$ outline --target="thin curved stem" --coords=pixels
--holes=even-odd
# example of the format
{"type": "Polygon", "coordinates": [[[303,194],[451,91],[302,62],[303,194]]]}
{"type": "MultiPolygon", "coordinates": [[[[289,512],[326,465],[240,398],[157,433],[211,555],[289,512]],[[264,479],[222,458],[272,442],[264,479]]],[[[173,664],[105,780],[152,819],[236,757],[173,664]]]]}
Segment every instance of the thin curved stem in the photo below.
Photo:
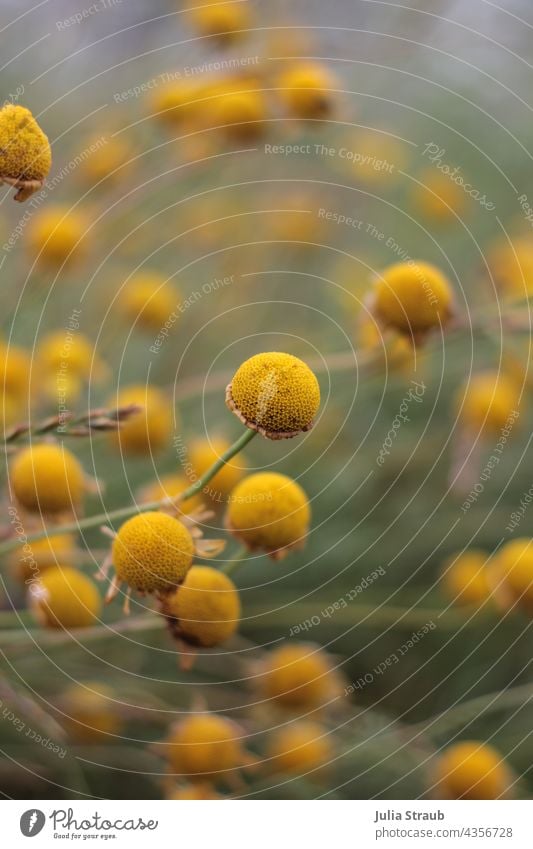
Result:
{"type": "MultiPolygon", "coordinates": [[[[165,498],[141,504],[135,504],[86,518],[66,525],[54,527],[53,534],[62,534],[75,533],[117,520],[126,519],[136,514],[158,509],[169,500],[165,498]]],[[[182,493],[178,499],[174,499],[176,503],[185,501],[197,494],[213,479],[218,472],[256,436],[256,432],[250,429],[246,429],[243,435],[226,451],[220,457],[211,467],[182,493]]],[[[0,556],[14,549],[20,544],[18,538],[12,538],[0,544],[0,556]]],[[[49,532],[45,530],[34,534],[29,534],[24,541],[30,543],[47,537],[49,532]]]]}
{"type": "Polygon", "coordinates": [[[249,550],[243,545],[236,553],[232,560],[227,563],[220,571],[229,576],[233,576],[243,564],[249,554],[249,550]]]}

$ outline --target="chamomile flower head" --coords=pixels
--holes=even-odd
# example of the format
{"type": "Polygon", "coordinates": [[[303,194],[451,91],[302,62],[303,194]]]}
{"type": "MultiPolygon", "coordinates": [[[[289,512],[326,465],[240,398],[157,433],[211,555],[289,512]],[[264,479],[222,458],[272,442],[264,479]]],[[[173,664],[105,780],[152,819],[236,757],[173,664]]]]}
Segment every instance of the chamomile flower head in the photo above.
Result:
{"type": "Polygon", "coordinates": [[[101,611],[101,600],[95,584],[86,576],[74,568],[63,566],[57,566],[46,570],[36,581],[32,582],[29,592],[29,605],[39,622],[46,627],[70,630],[97,624],[101,611]]]}
{"type": "Polygon", "coordinates": [[[315,375],[301,359],[286,353],[272,352],[255,355],[247,360],[239,367],[226,391],[226,404],[240,419],[248,427],[271,439],[291,438],[311,429],[320,404],[320,388],[315,375]]]}
{"type": "Polygon", "coordinates": [[[73,264],[83,259],[89,249],[88,233],[90,222],[83,212],[58,204],[49,205],[37,213],[28,226],[28,246],[32,253],[37,256],[38,262],[44,266],[55,269],[64,264],[73,264]]]}
{"type": "Polygon", "coordinates": [[[250,0],[228,0],[228,2],[209,2],[199,5],[192,3],[193,8],[188,11],[188,17],[191,25],[201,37],[215,38],[221,45],[230,45],[243,36],[243,31],[249,28],[251,24],[251,5],[250,0]]]}
{"type": "Polygon", "coordinates": [[[529,614],[533,613],[533,540],[529,538],[518,538],[507,543],[499,550],[496,556],[494,566],[494,577],[501,579],[503,592],[500,596],[502,602],[507,594],[510,608],[517,605],[529,614]]]}
{"type": "Polygon", "coordinates": [[[500,371],[485,371],[470,377],[457,396],[456,403],[457,413],[463,425],[474,433],[481,432],[490,435],[498,435],[505,426],[516,418],[519,405],[519,389],[514,380],[505,373],[500,371]]]}
{"type": "Polygon", "coordinates": [[[166,755],[171,768],[175,774],[190,781],[223,780],[232,772],[246,766],[251,761],[242,744],[243,730],[235,723],[227,718],[213,714],[206,713],[189,716],[177,722],[171,730],[166,747],[166,755]]]}
{"type": "Polygon", "coordinates": [[[170,402],[160,388],[143,385],[133,385],[122,388],[109,402],[110,407],[121,407],[131,405],[138,405],[141,409],[122,424],[119,430],[111,435],[111,439],[120,446],[121,451],[127,455],[147,455],[156,453],[168,446],[172,429],[172,410],[170,402]]]}
{"type": "Polygon", "coordinates": [[[266,754],[269,759],[267,765],[268,769],[275,772],[296,775],[304,775],[309,778],[307,774],[322,770],[333,757],[333,748],[330,736],[325,728],[316,722],[304,720],[298,720],[284,726],[279,727],[270,734],[266,754]]]}
{"type": "Polygon", "coordinates": [[[232,636],[238,628],[241,610],[239,595],[235,586],[228,576],[214,568],[205,566],[193,566],[187,573],[183,582],[179,588],[164,598],[161,611],[168,618],[173,634],[181,640],[190,645],[206,648],[220,645],[232,636]]]}
{"type": "Polygon", "coordinates": [[[124,582],[130,587],[142,593],[153,593],[162,594],[170,592],[182,583],[192,564],[195,548],[193,538],[188,528],[178,519],[161,512],[145,512],[132,517],[121,526],[113,542],[112,551],[112,559],[118,581],[124,582]]]}
{"type": "Polygon", "coordinates": [[[34,192],[42,188],[45,179],[51,169],[52,157],[49,141],[30,111],[25,107],[7,102],[0,110],[0,179],[18,189],[15,199],[23,202],[34,192]]]}
{"type": "Polygon", "coordinates": [[[435,779],[438,785],[439,798],[475,800],[492,800],[507,796],[512,782],[511,773],[501,755],[491,746],[478,741],[463,741],[447,748],[438,758],[435,770],[435,779]]]}
{"type": "Polygon", "coordinates": [[[11,468],[11,483],[15,497],[21,506],[30,512],[39,512],[45,514],[57,514],[62,512],[75,510],[81,506],[86,486],[86,481],[83,469],[77,458],[67,449],[55,444],[36,444],[20,450],[15,456],[11,468]]]}
{"type": "Polygon", "coordinates": [[[10,557],[10,565],[16,577],[23,583],[30,582],[44,571],[61,563],[68,563],[75,557],[76,551],[75,537],[71,534],[52,534],[31,543],[25,543],[13,551],[10,557]]]}
{"type": "Polygon", "coordinates": [[[339,82],[336,76],[324,65],[317,62],[305,60],[300,60],[290,65],[279,75],[276,86],[283,104],[290,115],[302,119],[324,119],[329,117],[333,114],[338,94],[339,82]]]}
{"type": "Polygon", "coordinates": [[[204,88],[195,81],[180,79],[171,81],[155,89],[150,98],[150,113],[155,121],[167,128],[174,129],[189,125],[196,119],[204,92],[204,88]]]}
{"type": "MultiPolygon", "coordinates": [[[[230,447],[231,443],[221,435],[212,437],[193,440],[189,447],[188,457],[194,476],[194,480],[202,476],[230,447]]],[[[245,472],[246,461],[240,453],[238,458],[225,464],[211,480],[205,489],[204,494],[211,497],[215,501],[226,501],[229,494],[242,478],[245,472]]]]}
{"type": "Polygon", "coordinates": [[[492,594],[491,582],[487,563],[488,557],[486,552],[476,549],[471,549],[451,557],[446,561],[443,577],[443,583],[447,596],[456,603],[463,605],[482,605],[492,594]]]}
{"type": "Polygon", "coordinates": [[[128,322],[145,330],[158,331],[162,328],[172,315],[178,306],[178,297],[176,291],[167,281],[165,277],[155,272],[144,271],[136,274],[124,285],[119,297],[120,310],[128,322]]]}
{"type": "Polygon", "coordinates": [[[394,328],[400,332],[415,336],[427,333],[431,329],[445,325],[452,316],[453,296],[449,281],[441,271],[429,263],[409,261],[395,264],[384,269],[375,282],[371,305],[376,317],[384,326],[394,328]]]}
{"type": "Polygon", "coordinates": [[[121,728],[121,721],[113,701],[114,697],[113,691],[108,687],[97,682],[88,681],[74,684],[65,691],[61,700],[63,711],[65,715],[62,719],[66,726],[71,738],[82,744],[105,744],[109,739],[108,735],[118,735],[121,728]]]}
{"type": "Polygon", "coordinates": [[[252,551],[256,550],[265,551],[272,559],[281,559],[292,549],[302,548],[305,544],[309,528],[311,513],[309,502],[306,494],[300,485],[287,476],[272,472],[260,472],[247,477],[232,491],[228,505],[226,521],[231,533],[240,540],[252,551]]]}
{"type": "Polygon", "coordinates": [[[286,707],[308,709],[317,708],[340,696],[340,680],[327,655],[315,645],[303,643],[292,643],[280,647],[270,652],[263,664],[256,681],[258,688],[264,697],[286,707]]]}

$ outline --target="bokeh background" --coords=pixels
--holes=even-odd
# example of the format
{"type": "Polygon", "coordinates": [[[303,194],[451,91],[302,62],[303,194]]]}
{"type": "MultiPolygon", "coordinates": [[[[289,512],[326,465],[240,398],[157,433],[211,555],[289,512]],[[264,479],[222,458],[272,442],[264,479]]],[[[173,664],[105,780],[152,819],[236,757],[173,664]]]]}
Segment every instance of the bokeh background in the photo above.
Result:
{"type": "MultiPolygon", "coordinates": [[[[102,487],[85,502],[86,517],[129,505],[153,479],[181,470],[177,447],[199,437],[236,439],[242,428],[224,405],[224,387],[241,361],[262,350],[286,350],[312,364],[321,382],[322,406],[315,428],[301,439],[277,443],[256,438],[244,452],[247,470],[273,469],[295,477],[310,496],[314,520],[305,549],[276,564],[263,556],[250,557],[236,576],[244,609],[240,635],[220,649],[201,654],[191,672],[181,670],[168,634],[145,600],[133,599],[131,616],[125,619],[117,602],[106,608],[101,625],[78,633],[50,631],[36,626],[7,556],[2,564],[0,791],[14,798],[163,798],[167,766],[157,745],[179,717],[203,703],[240,723],[259,762],[273,727],[288,721],[254,692],[254,663],[288,639],[315,643],[327,651],[346,684],[320,720],[332,732],[332,752],[328,768],[307,776],[279,775],[261,765],[234,794],[247,798],[426,798],[435,793],[431,768],[440,750],[463,738],[495,745],[513,771],[515,796],[531,795],[532,724],[531,618],[519,604],[502,611],[490,600],[463,606],[443,585],[443,565],[453,553],[476,547],[492,554],[514,536],[528,536],[533,513],[524,512],[519,530],[508,530],[511,516],[532,485],[529,356],[528,260],[504,275],[505,245],[532,240],[524,203],[533,202],[531,113],[533,16],[529,2],[355,0],[252,2],[252,26],[229,46],[197,33],[179,2],[107,2],[76,24],[64,25],[84,2],[0,2],[3,97],[30,107],[52,142],[53,167],[43,203],[18,206],[4,186],[0,208],[1,318],[4,343],[27,349],[33,381],[15,421],[41,422],[58,413],[54,373],[42,377],[42,341],[52,331],[85,335],[94,347],[89,375],[70,392],[74,412],[110,405],[122,385],[150,383],[163,388],[173,413],[172,433],[163,451],[139,458],[125,457],[105,434],[67,442],[102,487]],[[410,258],[435,263],[454,287],[458,325],[437,332],[413,353],[368,325],[372,279],[388,264],[410,258]],[[234,75],[230,62],[263,99],[264,121],[230,133],[219,129],[207,103],[200,123],[163,119],[154,104],[168,74],[204,83],[234,75]],[[517,379],[519,416],[497,464],[466,511],[461,508],[500,440],[481,426],[465,444],[457,399],[461,385],[486,368],[517,379]],[[286,110],[276,82],[285,67],[299,58],[316,62],[333,75],[327,118],[303,121],[286,110]],[[180,314],[161,347],[153,350],[156,333],[125,309],[124,293],[133,274],[155,270],[171,284],[180,314]],[[98,682],[111,689],[108,708],[120,717],[120,730],[87,742],[69,732],[62,697],[74,682],[98,682]],[[59,206],[83,221],[74,261],[45,263],[32,232],[43,209],[59,206]],[[382,463],[377,458],[411,387],[422,386],[382,463]],[[20,732],[10,713],[66,751],[62,757],[20,732]],[[428,631],[394,664],[375,672],[420,629],[428,631]],[[458,169],[477,194],[472,198],[437,166],[458,169]],[[499,277],[510,278],[526,297],[511,301],[499,277]],[[339,604],[356,587],[352,602],[339,604]]],[[[93,576],[109,543],[98,528],[79,534],[76,567],[93,576]]],[[[224,527],[224,504],[216,505],[205,535],[218,536],[224,527]]],[[[10,445],[4,450],[4,524],[8,526],[10,445]]],[[[219,561],[232,558],[232,541],[219,561]]]]}

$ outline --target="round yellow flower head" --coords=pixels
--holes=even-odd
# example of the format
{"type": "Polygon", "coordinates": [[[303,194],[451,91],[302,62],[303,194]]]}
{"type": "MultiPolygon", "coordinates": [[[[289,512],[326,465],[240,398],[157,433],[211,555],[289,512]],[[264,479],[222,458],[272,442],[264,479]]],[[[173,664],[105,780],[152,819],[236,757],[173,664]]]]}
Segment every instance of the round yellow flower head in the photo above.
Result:
{"type": "Polygon", "coordinates": [[[430,169],[419,175],[419,184],[415,184],[412,193],[412,199],[418,213],[438,223],[443,223],[454,221],[457,216],[461,217],[465,211],[467,195],[462,188],[455,183],[447,176],[438,171],[430,169]]]}
{"type": "Polygon", "coordinates": [[[18,189],[15,200],[24,201],[34,192],[42,188],[45,179],[51,169],[52,157],[49,141],[30,111],[23,106],[7,103],[0,110],[0,180],[12,185],[18,189]]]}
{"type": "Polygon", "coordinates": [[[178,304],[178,296],[175,290],[167,282],[166,278],[154,272],[140,272],[127,282],[120,293],[119,303],[124,315],[130,323],[150,331],[159,331],[176,309],[178,304]]]}
{"type": "Polygon", "coordinates": [[[240,419],[248,427],[271,439],[291,438],[311,429],[320,404],[320,389],[316,377],[306,364],[298,358],[285,353],[271,352],[256,355],[245,361],[236,372],[226,392],[226,404],[240,419]]]}
{"type": "Polygon", "coordinates": [[[447,596],[455,602],[462,605],[481,605],[492,595],[491,583],[487,566],[488,553],[475,549],[471,549],[458,555],[452,557],[446,562],[443,578],[443,583],[447,596]]]}
{"type": "Polygon", "coordinates": [[[101,611],[101,601],[97,588],[89,578],[74,568],[58,566],[46,570],[39,580],[32,583],[29,591],[30,606],[40,623],[49,628],[57,628],[72,629],[97,624],[101,611]]]}
{"type": "Polygon", "coordinates": [[[120,733],[121,723],[113,701],[113,690],[97,682],[86,682],[82,684],[75,684],[66,690],[62,698],[62,707],[65,715],[62,720],[72,738],[82,744],[104,744],[108,742],[107,735],[116,735],[120,733]]]}
{"type": "Polygon", "coordinates": [[[11,481],[16,500],[28,511],[52,514],[73,510],[81,505],[85,488],[85,476],[81,464],[71,452],[59,445],[51,444],[38,444],[21,450],[14,458],[11,469],[11,481]]]}
{"type": "MultiPolygon", "coordinates": [[[[215,436],[216,437],[193,440],[189,448],[188,457],[194,476],[191,481],[201,477],[230,447],[230,442],[223,437],[215,436]]],[[[210,496],[214,502],[226,501],[229,494],[242,478],[247,464],[240,453],[237,459],[225,464],[222,468],[211,480],[204,490],[205,495],[210,496]]]]}
{"type": "Polygon", "coordinates": [[[83,259],[88,251],[88,232],[90,221],[84,214],[67,206],[57,205],[51,205],[37,213],[28,226],[28,244],[31,251],[38,255],[38,261],[47,267],[56,268],[64,264],[72,264],[83,259]]]}
{"type": "Polygon", "coordinates": [[[155,593],[162,594],[170,592],[182,582],[192,564],[194,552],[194,543],[190,531],[176,518],[160,512],[147,512],[136,515],[124,523],[119,530],[112,546],[112,556],[117,578],[142,593],[155,593]]]}
{"type": "Polygon", "coordinates": [[[105,180],[105,187],[120,182],[127,175],[131,168],[130,160],[133,155],[132,146],[122,137],[117,135],[104,138],[101,134],[88,139],[84,149],[93,151],[84,160],[79,167],[79,174],[84,183],[95,184],[105,180]]]}
{"type": "Polygon", "coordinates": [[[498,799],[507,795],[511,782],[510,772],[500,754],[492,747],[477,741],[466,741],[450,746],[438,759],[435,778],[438,783],[439,797],[451,799],[484,800],[498,799]]]}
{"type": "Polygon", "coordinates": [[[317,723],[305,720],[299,720],[277,729],[271,733],[266,753],[270,761],[268,765],[270,769],[278,773],[285,773],[299,775],[305,775],[316,770],[321,770],[333,758],[333,749],[329,735],[325,728],[317,723]]]}
{"type": "Polygon", "coordinates": [[[222,126],[230,138],[240,140],[254,139],[263,134],[266,116],[266,107],[262,92],[249,88],[241,91],[230,91],[215,98],[210,104],[210,124],[215,127],[222,126]]]}
{"type": "Polygon", "coordinates": [[[427,263],[409,261],[390,266],[383,271],[377,280],[373,294],[373,308],[377,318],[386,326],[392,327],[399,331],[416,336],[443,325],[451,318],[453,297],[449,282],[439,269],[427,263]]]}
{"type": "Polygon", "coordinates": [[[488,262],[490,270],[501,293],[505,297],[519,300],[527,297],[533,293],[533,247],[530,237],[514,237],[510,243],[507,238],[496,245],[489,255],[488,262]]]}
{"type": "Polygon", "coordinates": [[[206,3],[190,10],[188,14],[191,24],[201,37],[215,37],[218,42],[223,45],[232,43],[243,35],[242,31],[248,29],[251,24],[251,10],[249,0],[241,0],[234,2],[215,2],[210,4],[206,3]]]}
{"type": "Polygon", "coordinates": [[[392,331],[383,333],[373,319],[365,313],[359,325],[357,341],[360,348],[364,351],[372,352],[375,356],[377,362],[382,361],[383,368],[407,373],[416,371],[416,366],[419,356],[410,337],[392,331]]]}
{"type": "MultiPolygon", "coordinates": [[[[141,496],[142,503],[148,503],[165,499],[175,499],[183,493],[190,483],[182,475],[167,475],[155,481],[142,489],[141,496]]],[[[202,504],[201,495],[196,495],[176,505],[176,512],[184,514],[188,514],[200,508],[202,504]]]]}
{"type": "Polygon", "coordinates": [[[99,380],[105,375],[106,371],[100,359],[96,353],[94,344],[88,337],[81,333],[66,334],[64,330],[50,332],[45,335],[38,346],[36,358],[40,372],[51,373],[59,380],[64,374],[68,380],[69,375],[82,380],[99,380]]]}
{"type": "Polygon", "coordinates": [[[111,439],[120,446],[122,453],[129,455],[143,455],[156,453],[168,446],[172,429],[172,412],[171,405],[162,391],[155,387],[138,385],[122,388],[109,402],[110,407],[121,407],[131,405],[139,405],[142,409],[123,423],[117,432],[111,434],[111,439]]]}
{"type": "Polygon", "coordinates": [[[166,753],[172,769],[178,775],[191,781],[222,780],[227,777],[227,773],[241,768],[247,765],[249,758],[241,743],[244,732],[237,724],[227,718],[212,714],[207,713],[200,715],[192,715],[181,720],[172,728],[166,748],[166,753]]]}
{"type": "Polygon", "coordinates": [[[265,662],[258,678],[258,687],[265,697],[287,707],[309,709],[319,707],[340,695],[340,684],[339,677],[333,669],[326,654],[314,645],[300,643],[286,645],[272,651],[265,662]]]}
{"type": "Polygon", "coordinates": [[[70,534],[49,535],[43,539],[22,545],[14,551],[10,557],[10,565],[16,576],[23,583],[29,582],[38,577],[44,570],[62,563],[71,561],[75,555],[76,551],[75,537],[70,534]]]}
{"type": "Polygon", "coordinates": [[[502,429],[516,418],[519,401],[519,393],[515,381],[502,372],[488,371],[474,375],[458,393],[456,405],[460,419],[467,428],[475,432],[481,431],[493,435],[498,435],[502,429]]]}
{"type": "Polygon", "coordinates": [[[277,85],[281,99],[290,114],[300,119],[326,119],[333,113],[339,85],[338,79],[330,70],[320,63],[302,60],[290,66],[280,74],[277,85]]]}
{"type": "Polygon", "coordinates": [[[2,341],[0,344],[0,388],[3,394],[11,397],[15,400],[26,400],[30,392],[30,383],[31,361],[30,356],[25,349],[11,345],[7,345],[2,341]]]}
{"type": "Polygon", "coordinates": [[[174,129],[190,123],[194,120],[201,105],[200,101],[204,92],[203,87],[189,80],[175,80],[155,89],[151,95],[149,103],[150,113],[156,121],[166,127],[174,129]]]}
{"type": "MultiPolygon", "coordinates": [[[[495,564],[495,580],[498,578],[503,581],[503,589],[508,595],[511,609],[516,603],[530,615],[533,611],[533,540],[529,538],[520,538],[507,543],[498,551],[495,564]]],[[[501,595],[502,602],[505,596],[501,595]]]]}
{"type": "Polygon", "coordinates": [[[251,550],[264,550],[273,559],[281,559],[292,549],[301,549],[305,544],[310,522],[311,514],[309,502],[305,492],[295,481],[284,475],[271,472],[261,472],[247,477],[234,489],[230,496],[226,519],[228,529],[251,550]]]}
{"type": "Polygon", "coordinates": [[[238,628],[241,610],[238,591],[228,576],[211,567],[193,566],[188,572],[182,585],[174,592],[163,600],[162,611],[169,619],[174,635],[188,644],[205,648],[218,646],[231,637],[238,628]]]}
{"type": "Polygon", "coordinates": [[[376,129],[370,130],[358,130],[348,132],[343,139],[342,155],[336,158],[332,162],[333,167],[343,175],[347,175],[365,185],[378,186],[384,183],[389,185],[397,180],[407,163],[406,144],[393,136],[376,129]]]}

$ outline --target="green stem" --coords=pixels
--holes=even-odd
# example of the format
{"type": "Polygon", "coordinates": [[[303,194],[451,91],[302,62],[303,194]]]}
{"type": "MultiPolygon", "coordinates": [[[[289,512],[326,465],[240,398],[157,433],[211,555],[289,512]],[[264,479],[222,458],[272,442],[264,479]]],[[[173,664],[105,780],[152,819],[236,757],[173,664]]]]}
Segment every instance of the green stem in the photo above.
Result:
{"type": "MultiPolygon", "coordinates": [[[[126,519],[136,514],[159,509],[164,504],[169,502],[166,498],[138,505],[136,504],[93,516],[65,525],[52,528],[54,534],[62,534],[75,533],[117,520],[126,519]]],[[[223,467],[227,463],[247,445],[257,433],[250,429],[246,429],[243,435],[232,444],[208,470],[184,491],[179,498],[179,502],[185,501],[197,494],[208,484],[223,467]]],[[[0,556],[17,548],[20,543],[18,538],[12,538],[0,544],[0,556]]],[[[29,543],[48,537],[48,530],[29,535],[23,541],[29,543]]]]}
{"type": "Polygon", "coordinates": [[[249,550],[243,545],[236,553],[232,560],[227,563],[220,571],[229,576],[234,575],[237,570],[243,565],[243,563],[249,554],[249,550]]]}

